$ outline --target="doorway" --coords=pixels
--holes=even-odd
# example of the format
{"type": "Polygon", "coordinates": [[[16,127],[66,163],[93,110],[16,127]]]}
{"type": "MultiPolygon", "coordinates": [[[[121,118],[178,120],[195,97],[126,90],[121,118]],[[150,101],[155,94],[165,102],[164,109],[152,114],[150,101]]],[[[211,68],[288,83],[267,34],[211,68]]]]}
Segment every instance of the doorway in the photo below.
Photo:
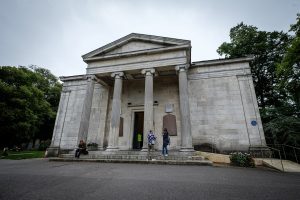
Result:
{"type": "Polygon", "coordinates": [[[133,137],[132,148],[133,150],[137,150],[142,149],[143,141],[143,135],[144,117],[144,112],[135,112],[134,115],[134,122],[133,137]]]}

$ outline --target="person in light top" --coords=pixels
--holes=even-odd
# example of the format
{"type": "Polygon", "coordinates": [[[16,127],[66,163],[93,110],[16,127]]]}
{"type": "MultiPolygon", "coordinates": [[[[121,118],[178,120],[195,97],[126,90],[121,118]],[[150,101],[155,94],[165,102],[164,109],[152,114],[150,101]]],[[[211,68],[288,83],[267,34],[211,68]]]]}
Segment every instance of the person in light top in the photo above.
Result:
{"type": "Polygon", "coordinates": [[[147,136],[148,142],[148,160],[150,160],[152,156],[151,155],[151,151],[154,151],[154,147],[156,140],[156,138],[152,130],[150,130],[147,136]]]}

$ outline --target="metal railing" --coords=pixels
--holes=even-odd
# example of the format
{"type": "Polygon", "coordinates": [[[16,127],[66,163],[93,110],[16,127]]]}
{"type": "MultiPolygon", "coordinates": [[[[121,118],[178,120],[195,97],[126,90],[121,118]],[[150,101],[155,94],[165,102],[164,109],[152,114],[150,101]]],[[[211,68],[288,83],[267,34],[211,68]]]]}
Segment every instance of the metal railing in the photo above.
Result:
{"type": "MultiPolygon", "coordinates": [[[[283,160],[290,160],[300,164],[300,147],[290,146],[292,145],[280,144],[268,144],[265,146],[249,146],[248,152],[255,158],[266,158],[270,159],[270,161],[275,163],[278,159],[280,162],[280,166],[281,164],[282,171],[285,171],[283,163],[283,160]]],[[[222,149],[223,148],[217,149],[218,144],[224,140],[225,142],[225,139],[220,136],[221,137],[215,138],[217,137],[207,137],[199,139],[198,143],[203,144],[209,144],[211,148],[211,150],[210,148],[211,153],[216,153],[220,151],[220,152],[225,153],[222,149]]],[[[227,146],[228,144],[233,151],[235,145],[231,142],[227,142],[227,146]]]]}
{"type": "Polygon", "coordinates": [[[282,150],[283,155],[285,160],[290,160],[295,162],[299,164],[300,160],[300,148],[298,147],[293,146],[284,144],[268,144],[266,145],[271,146],[280,150],[281,152],[282,150]]]}
{"type": "Polygon", "coordinates": [[[275,162],[275,159],[279,159],[280,161],[281,167],[283,172],[285,171],[284,168],[282,159],[281,152],[280,150],[272,147],[266,146],[249,146],[249,153],[252,157],[257,158],[266,158],[271,159],[271,162],[275,162]]]}

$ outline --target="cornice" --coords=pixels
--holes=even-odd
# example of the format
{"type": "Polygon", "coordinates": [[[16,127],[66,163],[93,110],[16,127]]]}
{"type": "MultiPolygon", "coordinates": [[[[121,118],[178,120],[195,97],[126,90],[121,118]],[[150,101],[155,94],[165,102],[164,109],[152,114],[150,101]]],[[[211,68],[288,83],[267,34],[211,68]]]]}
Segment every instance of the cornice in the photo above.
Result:
{"type": "Polygon", "coordinates": [[[222,59],[208,60],[193,62],[192,63],[191,67],[199,67],[203,66],[220,65],[236,63],[241,63],[245,62],[249,63],[250,62],[255,58],[251,57],[242,57],[244,58],[239,58],[227,59],[229,58],[222,59]]]}
{"type": "Polygon", "coordinates": [[[185,40],[173,38],[165,37],[150,35],[134,33],[132,33],[119,39],[101,47],[90,52],[82,56],[82,57],[84,61],[88,58],[90,58],[96,55],[101,53],[105,53],[111,50],[121,46],[131,41],[135,41],[136,40],[162,44],[171,45],[184,45],[182,44],[189,45],[190,47],[191,43],[189,40],[185,40]]]}
{"type": "Polygon", "coordinates": [[[88,63],[92,61],[107,60],[119,58],[129,57],[134,56],[150,54],[154,54],[169,51],[183,50],[182,49],[190,50],[191,46],[189,45],[177,45],[179,46],[167,47],[152,49],[148,49],[139,51],[127,52],[123,53],[115,54],[100,56],[89,58],[84,59],[84,62],[88,63]]]}

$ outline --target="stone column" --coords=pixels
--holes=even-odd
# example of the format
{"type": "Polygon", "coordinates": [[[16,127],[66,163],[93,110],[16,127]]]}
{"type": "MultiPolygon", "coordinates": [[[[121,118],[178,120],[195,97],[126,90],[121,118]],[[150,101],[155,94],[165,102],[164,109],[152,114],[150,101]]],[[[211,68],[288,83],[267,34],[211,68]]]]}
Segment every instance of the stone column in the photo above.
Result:
{"type": "Polygon", "coordinates": [[[145,91],[144,110],[144,117],[143,144],[143,151],[147,150],[148,148],[147,135],[150,130],[154,131],[153,130],[153,75],[155,71],[154,69],[143,69],[141,74],[145,74],[145,91]]]}
{"type": "Polygon", "coordinates": [[[86,142],[88,133],[89,122],[93,96],[94,88],[95,80],[94,82],[95,76],[93,75],[88,75],[87,78],[87,84],[86,91],[83,108],[81,118],[78,136],[78,141],[82,139],[83,140],[86,142]]]}
{"type": "Polygon", "coordinates": [[[122,78],[124,75],[124,73],[122,72],[116,72],[111,74],[111,76],[115,79],[113,96],[112,107],[109,136],[108,145],[106,151],[116,151],[119,149],[118,146],[119,129],[120,121],[121,100],[122,90],[122,78]]]}
{"type": "Polygon", "coordinates": [[[176,66],[176,70],[178,71],[179,81],[179,101],[180,105],[181,123],[181,150],[179,151],[194,151],[192,145],[191,125],[190,120],[190,110],[189,105],[188,88],[187,73],[188,65],[179,65],[181,66],[176,66]]]}

